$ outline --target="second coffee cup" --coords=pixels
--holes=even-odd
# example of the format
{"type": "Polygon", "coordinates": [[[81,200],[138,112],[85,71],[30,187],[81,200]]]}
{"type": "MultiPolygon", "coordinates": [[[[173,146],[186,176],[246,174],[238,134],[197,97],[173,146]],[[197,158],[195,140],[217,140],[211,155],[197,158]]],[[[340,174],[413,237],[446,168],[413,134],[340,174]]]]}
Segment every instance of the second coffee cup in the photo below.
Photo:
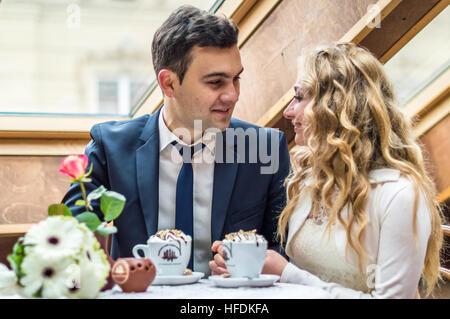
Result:
{"type": "Polygon", "coordinates": [[[140,244],[133,247],[132,252],[135,258],[141,258],[143,257],[148,258],[153,262],[156,268],[156,276],[172,276],[183,275],[189,262],[191,251],[191,236],[184,234],[181,230],[171,229],[169,230],[161,230],[149,238],[146,245],[140,244]],[[139,255],[142,250],[144,256],[139,255]]]}
{"type": "Polygon", "coordinates": [[[268,245],[266,240],[262,235],[256,234],[256,230],[250,231],[244,231],[240,230],[239,232],[228,234],[222,242],[223,251],[223,255],[228,272],[234,278],[242,277],[249,278],[258,278],[261,273],[265,260],[267,248],[268,245]]]}

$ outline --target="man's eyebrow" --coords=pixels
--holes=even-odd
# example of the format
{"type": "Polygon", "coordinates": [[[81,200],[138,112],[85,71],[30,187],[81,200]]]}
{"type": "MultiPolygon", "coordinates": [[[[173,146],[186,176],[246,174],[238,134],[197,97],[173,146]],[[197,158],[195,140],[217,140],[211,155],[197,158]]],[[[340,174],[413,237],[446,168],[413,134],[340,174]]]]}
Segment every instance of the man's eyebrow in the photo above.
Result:
{"type": "MultiPolygon", "coordinates": [[[[203,80],[213,77],[220,77],[229,78],[232,76],[228,73],[222,72],[214,72],[203,76],[202,79],[205,79],[203,80]]],[[[242,68],[235,77],[239,76],[244,70],[244,68],[242,68]]]]}

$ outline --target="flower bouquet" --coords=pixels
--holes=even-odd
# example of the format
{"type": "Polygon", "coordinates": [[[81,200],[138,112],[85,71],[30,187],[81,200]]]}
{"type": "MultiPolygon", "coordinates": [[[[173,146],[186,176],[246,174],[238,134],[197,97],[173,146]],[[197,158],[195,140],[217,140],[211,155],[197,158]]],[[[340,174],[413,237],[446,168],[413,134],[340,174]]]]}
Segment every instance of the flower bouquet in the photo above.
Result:
{"type": "Polygon", "coordinates": [[[94,234],[95,232],[105,236],[117,232],[114,226],[108,227],[107,223],[111,222],[121,214],[125,204],[125,197],[101,186],[87,195],[83,183],[91,182],[90,175],[92,171],[92,164],[87,174],[88,158],[84,155],[72,155],[64,158],[60,172],[70,177],[72,183],[79,183],[84,200],[77,201],[75,205],[84,206],[86,211],[74,217],[68,207],[63,204],[54,204],[49,206],[48,211],[49,217],[30,228],[24,236],[19,238],[13,249],[12,254],[8,255],[8,262],[13,270],[9,270],[5,265],[0,264],[0,294],[5,294],[17,293],[25,297],[33,297],[56,298],[64,297],[71,298],[94,298],[98,296],[100,291],[105,285],[110,272],[110,265],[104,252],[94,234]],[[103,223],[93,211],[91,203],[95,200],[100,200],[100,209],[104,215],[103,223]]]}

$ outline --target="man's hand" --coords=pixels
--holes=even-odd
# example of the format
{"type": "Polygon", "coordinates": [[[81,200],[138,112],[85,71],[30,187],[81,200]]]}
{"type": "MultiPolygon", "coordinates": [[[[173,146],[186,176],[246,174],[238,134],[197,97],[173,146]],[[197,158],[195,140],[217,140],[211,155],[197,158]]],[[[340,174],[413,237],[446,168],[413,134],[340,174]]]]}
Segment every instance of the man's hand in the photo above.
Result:
{"type": "Polygon", "coordinates": [[[212,245],[211,250],[212,250],[214,254],[215,252],[214,259],[209,262],[209,266],[212,272],[212,275],[219,275],[226,274],[228,273],[223,256],[222,243],[222,241],[215,241],[212,245]]]}

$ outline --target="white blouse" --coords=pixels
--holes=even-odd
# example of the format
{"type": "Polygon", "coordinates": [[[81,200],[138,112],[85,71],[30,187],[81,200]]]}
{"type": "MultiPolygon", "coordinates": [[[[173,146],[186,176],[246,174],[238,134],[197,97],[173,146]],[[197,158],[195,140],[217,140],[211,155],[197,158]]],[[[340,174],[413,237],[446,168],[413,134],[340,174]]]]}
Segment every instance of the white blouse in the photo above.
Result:
{"type": "MultiPolygon", "coordinates": [[[[308,258],[303,258],[313,267],[302,267],[302,254],[299,250],[299,241],[298,236],[303,237],[302,242],[308,236],[303,225],[308,225],[306,231],[317,240],[311,227],[306,221],[312,207],[312,200],[309,191],[302,194],[295,210],[289,221],[286,251],[291,260],[282,273],[281,282],[287,282],[319,287],[328,292],[330,298],[414,298],[417,289],[423,267],[431,226],[429,212],[424,196],[420,192],[417,214],[417,240],[414,236],[413,226],[414,186],[408,179],[400,175],[399,170],[387,169],[379,169],[371,172],[369,177],[372,187],[367,206],[367,219],[368,223],[363,238],[363,244],[367,252],[368,264],[365,270],[365,283],[361,276],[355,276],[355,271],[358,267],[358,259],[356,253],[350,248],[346,249],[347,242],[345,230],[339,222],[334,225],[331,240],[328,245],[315,250],[308,258]],[[342,272],[352,276],[353,280],[348,281],[349,276],[342,276],[342,272]],[[332,267],[323,264],[327,262],[331,263],[335,262],[332,267]]],[[[348,209],[344,209],[342,213],[344,220],[348,220],[348,209]]],[[[327,245],[326,242],[321,242],[321,245],[327,245]]],[[[303,250],[304,255],[309,250],[303,250]]]]}

